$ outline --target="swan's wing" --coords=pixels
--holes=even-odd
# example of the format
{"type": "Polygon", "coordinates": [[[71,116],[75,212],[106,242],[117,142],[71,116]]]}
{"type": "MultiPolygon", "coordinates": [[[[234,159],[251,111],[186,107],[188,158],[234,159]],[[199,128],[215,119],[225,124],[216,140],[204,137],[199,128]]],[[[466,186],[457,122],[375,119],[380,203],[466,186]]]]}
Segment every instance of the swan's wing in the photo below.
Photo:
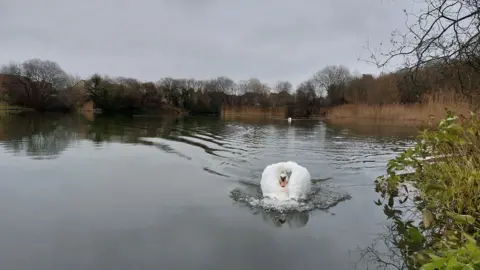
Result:
{"type": "Polygon", "coordinates": [[[309,171],[304,167],[297,164],[292,164],[293,166],[291,167],[292,173],[290,177],[289,184],[289,198],[305,198],[310,191],[311,187],[311,177],[309,171]]]}
{"type": "Polygon", "coordinates": [[[273,164],[269,165],[264,169],[260,183],[263,196],[275,197],[278,190],[278,170],[282,164],[280,163],[275,163],[277,164],[273,164]]]}
{"type": "Polygon", "coordinates": [[[262,174],[261,182],[269,181],[273,178],[271,177],[276,177],[278,173],[280,164],[278,163],[266,166],[262,174]]]}

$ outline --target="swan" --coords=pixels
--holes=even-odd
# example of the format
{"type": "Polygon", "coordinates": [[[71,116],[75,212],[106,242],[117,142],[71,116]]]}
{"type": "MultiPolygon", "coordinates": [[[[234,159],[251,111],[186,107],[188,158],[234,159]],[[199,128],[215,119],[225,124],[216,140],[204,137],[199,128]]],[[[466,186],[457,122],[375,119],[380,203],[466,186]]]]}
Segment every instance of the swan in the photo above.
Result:
{"type": "Polygon", "coordinates": [[[291,117],[288,117],[288,122],[291,123],[292,119],[291,117]]]}
{"type": "Polygon", "coordinates": [[[263,196],[280,200],[285,200],[294,199],[292,200],[306,199],[310,192],[311,188],[311,177],[309,171],[304,167],[299,165],[295,162],[291,161],[281,162],[269,165],[264,169],[260,183],[263,196]]]}

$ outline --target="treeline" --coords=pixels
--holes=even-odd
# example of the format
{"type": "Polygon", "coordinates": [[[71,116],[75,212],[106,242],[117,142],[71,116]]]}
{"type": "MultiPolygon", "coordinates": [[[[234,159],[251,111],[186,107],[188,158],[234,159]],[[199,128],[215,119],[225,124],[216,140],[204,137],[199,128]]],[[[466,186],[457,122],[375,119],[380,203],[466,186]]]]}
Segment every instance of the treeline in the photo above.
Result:
{"type": "Polygon", "coordinates": [[[168,108],[195,114],[218,114],[223,106],[254,106],[267,107],[288,106],[290,116],[307,117],[319,113],[323,108],[345,104],[362,104],[377,105],[423,103],[426,96],[447,91],[455,91],[461,96],[473,99],[478,90],[475,86],[480,82],[480,77],[465,64],[459,63],[455,67],[438,64],[431,64],[414,71],[403,70],[375,77],[369,74],[354,76],[345,66],[329,66],[315,73],[309,78],[295,87],[289,81],[280,81],[271,86],[255,78],[237,82],[227,77],[222,76],[206,80],[187,79],[166,77],[155,82],[142,82],[136,79],[123,77],[112,78],[95,74],[85,80],[68,74],[55,62],[46,60],[32,59],[19,64],[11,63],[2,67],[0,73],[0,97],[1,101],[38,110],[55,110],[68,111],[73,110],[90,100],[94,102],[96,107],[106,112],[161,112],[168,108]]]}
{"type": "Polygon", "coordinates": [[[329,85],[327,89],[328,95],[329,105],[358,104],[378,105],[395,104],[422,104],[434,98],[437,103],[443,99],[452,97],[457,100],[448,100],[451,102],[467,102],[471,103],[478,102],[476,98],[480,92],[480,71],[465,62],[458,61],[454,64],[434,63],[413,69],[404,69],[393,73],[383,74],[377,77],[367,74],[360,76],[349,76],[348,70],[336,70],[345,74],[346,80],[340,80],[329,85]]]}
{"type": "Polygon", "coordinates": [[[207,80],[181,79],[168,77],[155,82],[143,82],[130,78],[111,78],[94,75],[86,83],[88,96],[95,102],[96,106],[106,111],[154,111],[169,106],[194,114],[219,114],[222,106],[258,106],[263,107],[290,106],[295,109],[297,116],[308,116],[314,113],[323,99],[317,95],[314,87],[307,87],[301,84],[293,93],[292,86],[289,82],[279,82],[273,88],[255,78],[235,83],[232,79],[223,76],[207,80]]]}
{"type": "Polygon", "coordinates": [[[176,78],[167,77],[154,82],[142,82],[133,78],[120,77],[114,78],[97,74],[85,79],[69,75],[56,63],[52,61],[37,59],[32,59],[21,63],[11,63],[3,66],[0,70],[0,100],[15,105],[27,107],[42,111],[57,110],[68,111],[73,110],[90,100],[95,103],[95,107],[101,109],[105,112],[143,112],[160,111],[166,108],[173,108],[193,114],[218,114],[223,105],[234,106],[258,106],[263,107],[290,106],[292,114],[299,116],[309,116],[318,112],[319,108],[325,104],[325,98],[321,96],[315,84],[310,81],[299,84],[295,90],[289,81],[280,81],[272,86],[266,84],[255,78],[238,82],[224,76],[203,80],[176,78]]]}

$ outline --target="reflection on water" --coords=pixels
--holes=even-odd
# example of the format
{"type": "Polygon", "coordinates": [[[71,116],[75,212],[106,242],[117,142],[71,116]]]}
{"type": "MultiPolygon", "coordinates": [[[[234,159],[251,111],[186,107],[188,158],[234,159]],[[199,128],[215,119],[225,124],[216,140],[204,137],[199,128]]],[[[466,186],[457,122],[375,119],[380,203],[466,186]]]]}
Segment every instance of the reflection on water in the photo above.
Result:
{"type": "Polygon", "coordinates": [[[6,152],[11,152],[17,154],[21,154],[30,156],[36,159],[52,159],[57,157],[73,143],[77,140],[78,130],[74,128],[83,127],[79,124],[80,118],[68,117],[48,116],[47,121],[44,116],[36,114],[21,114],[13,116],[0,118],[0,125],[2,145],[6,152]]]}
{"type": "Polygon", "coordinates": [[[360,257],[352,258],[346,254],[358,246],[367,246],[385,223],[384,215],[374,204],[373,179],[384,172],[387,160],[412,143],[406,129],[381,126],[362,128],[334,125],[320,121],[248,120],[228,120],[209,117],[165,118],[157,117],[97,117],[93,120],[79,115],[22,114],[2,116],[0,120],[0,179],[0,214],[6,218],[0,221],[0,235],[6,236],[0,244],[0,269],[7,269],[193,269],[292,269],[299,265],[304,269],[349,269],[360,257]],[[304,204],[278,209],[278,205],[270,204],[259,197],[259,183],[262,171],[269,164],[289,160],[295,161],[308,168],[314,180],[313,198],[304,204]]]}
{"type": "Polygon", "coordinates": [[[336,205],[340,202],[351,199],[350,194],[322,186],[314,182],[312,186],[312,190],[307,199],[305,200],[293,200],[279,201],[275,199],[263,198],[259,184],[248,184],[251,188],[244,189],[236,188],[229,193],[232,199],[249,207],[255,210],[259,210],[267,212],[275,212],[284,215],[296,214],[298,212],[307,212],[315,209],[326,210],[336,205]],[[251,187],[256,185],[256,189],[251,187]]]}
{"type": "Polygon", "coordinates": [[[309,220],[309,212],[301,212],[285,213],[261,211],[261,215],[264,221],[268,224],[274,227],[281,227],[286,224],[291,228],[300,228],[305,226],[309,220]]]}
{"type": "Polygon", "coordinates": [[[325,121],[326,125],[336,131],[340,133],[348,134],[349,133],[354,134],[358,136],[374,136],[378,138],[386,138],[390,139],[395,138],[411,138],[415,134],[419,133],[419,123],[412,121],[403,121],[399,123],[389,120],[372,120],[364,119],[359,121],[358,119],[352,120],[343,120],[339,119],[341,120],[336,120],[335,124],[328,120],[325,121]]]}
{"type": "Polygon", "coordinates": [[[360,247],[355,250],[360,258],[357,262],[358,265],[362,263],[370,266],[370,269],[388,269],[403,270],[414,268],[404,260],[405,252],[406,251],[399,248],[402,244],[404,237],[401,233],[394,229],[394,222],[386,225],[385,230],[377,234],[374,240],[370,244],[363,247],[360,247]]]}

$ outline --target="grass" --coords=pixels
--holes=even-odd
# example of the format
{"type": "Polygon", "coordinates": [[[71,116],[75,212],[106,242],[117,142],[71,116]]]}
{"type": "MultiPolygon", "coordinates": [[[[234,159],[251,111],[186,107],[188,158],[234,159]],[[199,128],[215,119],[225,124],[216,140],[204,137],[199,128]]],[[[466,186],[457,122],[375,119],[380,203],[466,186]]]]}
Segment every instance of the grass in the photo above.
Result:
{"type": "MultiPolygon", "coordinates": [[[[422,131],[417,144],[395,158],[389,161],[387,168],[387,175],[379,177],[376,182],[376,190],[388,203],[383,205],[385,214],[392,220],[402,237],[396,240],[399,248],[404,250],[405,257],[410,266],[421,267],[421,269],[480,269],[480,249],[477,243],[480,231],[480,165],[480,122],[474,114],[467,118],[460,119],[449,111],[445,118],[441,120],[436,127],[422,131]],[[402,177],[395,172],[408,168],[413,168],[412,173],[402,177]],[[408,198],[416,207],[408,210],[403,207],[408,198]],[[437,159],[433,163],[422,158],[444,156],[448,157],[437,159]],[[405,213],[416,213],[420,215],[420,223],[415,215],[405,218],[405,213]],[[413,186],[416,191],[412,191],[409,187],[413,186]]],[[[381,206],[380,200],[377,204],[381,206]]]]}
{"type": "Polygon", "coordinates": [[[454,111],[459,115],[469,116],[472,107],[468,101],[450,91],[444,91],[433,95],[425,96],[423,103],[413,104],[389,104],[381,106],[379,105],[357,104],[347,104],[332,108],[327,113],[327,118],[333,122],[339,122],[351,120],[356,121],[365,119],[374,120],[384,120],[402,122],[419,122],[428,123],[426,122],[438,123],[444,117],[445,109],[454,111]]]}

